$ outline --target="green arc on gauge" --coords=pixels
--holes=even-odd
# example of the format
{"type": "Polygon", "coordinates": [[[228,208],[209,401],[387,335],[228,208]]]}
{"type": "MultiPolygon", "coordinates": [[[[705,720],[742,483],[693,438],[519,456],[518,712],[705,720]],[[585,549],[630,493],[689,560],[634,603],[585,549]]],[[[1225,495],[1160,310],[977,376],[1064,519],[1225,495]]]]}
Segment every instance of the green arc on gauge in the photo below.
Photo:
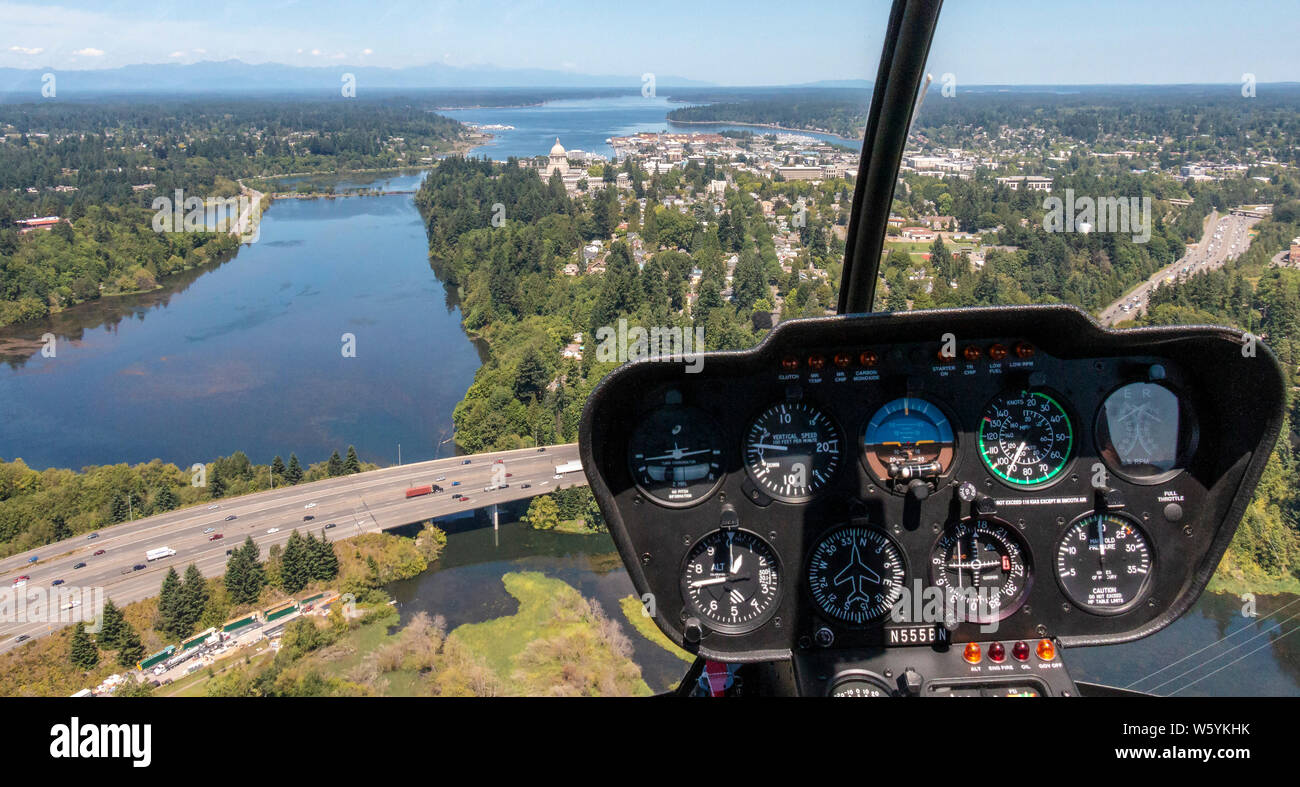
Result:
{"type": "MultiPolygon", "coordinates": [[[[988,419],[987,415],[982,415],[977,440],[981,459],[988,470],[997,477],[1007,483],[1024,486],[1040,484],[1052,479],[1066,467],[1072,454],[1073,442],[1073,427],[1070,417],[1061,404],[1050,395],[1040,392],[1024,392],[1026,397],[1044,398],[1060,414],[1065,422],[1068,441],[1059,464],[1044,476],[1027,479],[1019,479],[999,470],[987,455],[984,431],[988,419]]],[[[1005,395],[999,395],[993,402],[998,402],[1004,399],[1005,395]]]]}

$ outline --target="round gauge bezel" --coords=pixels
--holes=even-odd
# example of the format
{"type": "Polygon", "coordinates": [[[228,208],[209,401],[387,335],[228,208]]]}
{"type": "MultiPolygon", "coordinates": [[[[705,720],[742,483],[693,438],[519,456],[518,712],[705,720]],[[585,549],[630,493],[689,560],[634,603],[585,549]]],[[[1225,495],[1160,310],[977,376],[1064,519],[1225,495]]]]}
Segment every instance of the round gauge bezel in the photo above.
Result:
{"type": "Polygon", "coordinates": [[[651,502],[664,508],[683,509],[699,505],[712,497],[724,483],[727,477],[726,464],[727,445],[722,431],[703,409],[690,405],[682,404],[665,404],[650,409],[641,414],[641,420],[628,435],[625,453],[628,473],[636,489],[651,502]],[[633,459],[633,449],[638,432],[652,416],[669,409],[677,409],[691,412],[700,418],[707,427],[713,430],[716,441],[714,446],[719,452],[719,473],[709,489],[691,500],[683,501],[666,500],[650,490],[642,484],[633,459]]]}
{"type": "Polygon", "coordinates": [[[1083,436],[1077,416],[1066,398],[1054,389],[1042,387],[1006,389],[1000,391],[987,401],[980,410],[974,432],[974,448],[981,464],[990,476],[1005,486],[1019,490],[1039,490],[1051,487],[1069,475],[1070,469],[1080,454],[1083,436]],[[1042,395],[1051,400],[1065,416],[1071,433],[1071,443],[1065,459],[1054,473],[1045,479],[1027,483],[1016,482],[999,474],[991,465],[984,451],[983,427],[985,415],[993,402],[1018,391],[1031,395],[1042,395]]]}
{"type": "Polygon", "coordinates": [[[898,541],[883,528],[869,523],[844,522],[831,527],[822,532],[813,543],[804,562],[803,582],[811,600],[813,609],[821,616],[841,627],[857,630],[867,629],[879,627],[889,616],[888,610],[881,616],[868,619],[860,623],[854,623],[826,610],[816,597],[811,587],[811,567],[818,550],[825,541],[847,529],[854,528],[877,533],[894,549],[902,566],[903,582],[898,591],[900,597],[907,589],[907,583],[912,576],[906,552],[898,541]]]}
{"type": "Polygon", "coordinates": [[[732,636],[749,634],[765,625],[775,616],[784,596],[786,576],[783,562],[779,553],[769,540],[755,532],[746,528],[723,528],[710,530],[692,541],[682,557],[678,571],[678,585],[683,604],[683,610],[689,615],[698,616],[701,622],[709,631],[732,636]],[[686,587],[687,567],[697,547],[708,538],[714,537],[728,530],[733,530],[753,538],[766,547],[776,568],[777,573],[776,588],[771,604],[753,620],[737,624],[720,623],[710,617],[695,604],[686,587]]]}
{"type": "Polygon", "coordinates": [[[885,398],[871,408],[866,418],[862,421],[857,430],[857,444],[859,452],[859,462],[863,468],[879,487],[897,495],[903,495],[907,493],[906,485],[898,485],[885,474],[879,473],[872,465],[868,457],[869,453],[865,440],[867,428],[878,412],[888,404],[900,399],[917,399],[937,408],[946,419],[953,434],[952,456],[945,470],[936,477],[942,479],[952,477],[961,465],[963,453],[962,448],[960,421],[950,407],[928,395],[904,395],[885,398]]]}
{"type": "MultiPolygon", "coordinates": [[[[1098,455],[1110,471],[1124,480],[1137,485],[1150,486],[1166,483],[1186,471],[1193,461],[1199,446],[1199,421],[1193,402],[1179,390],[1165,381],[1143,380],[1130,380],[1114,387],[1103,396],[1093,420],[1093,433],[1098,455]],[[1120,390],[1134,384],[1146,384],[1159,386],[1173,395],[1178,405],[1180,418],[1186,415],[1189,432],[1186,451],[1179,454],[1175,467],[1155,475],[1145,476],[1132,473],[1124,469],[1121,463],[1107,455],[1107,448],[1114,445],[1109,429],[1102,430],[1101,423],[1106,411],[1106,402],[1120,390]]],[[[1180,428],[1180,439],[1183,432],[1180,428]]]]}
{"type": "Polygon", "coordinates": [[[1119,511],[1088,511],[1077,516],[1064,527],[1056,540],[1051,558],[1052,570],[1062,594],[1073,606],[1084,612],[1101,617],[1111,617],[1123,614],[1141,605],[1152,591],[1157,563],[1156,545],[1135,517],[1119,511]],[[1095,516],[1113,516],[1123,520],[1136,531],[1146,544],[1149,557],[1150,568],[1136,596],[1121,606],[1099,608],[1084,604],[1076,599],[1067,588],[1061,576],[1057,562],[1061,549],[1068,535],[1081,523],[1095,516]]]}
{"type": "Polygon", "coordinates": [[[844,430],[839,422],[825,406],[803,399],[785,399],[773,402],[761,408],[745,422],[740,444],[741,460],[747,478],[765,495],[774,500],[791,504],[800,504],[812,501],[832,487],[843,470],[844,458],[848,448],[844,430]],[[821,413],[826,419],[831,428],[835,430],[841,448],[834,467],[821,487],[805,495],[785,495],[774,491],[755,475],[751,467],[748,454],[749,436],[756,422],[783,404],[796,407],[806,407],[821,413]]]}
{"type": "MultiPolygon", "coordinates": [[[[849,669],[836,674],[830,685],[830,689],[827,693],[827,698],[835,698],[835,692],[844,685],[852,683],[863,683],[872,685],[881,690],[885,697],[896,697],[896,692],[882,675],[862,669],[849,669]]],[[[860,697],[865,699],[871,697],[860,697]]]]}
{"type": "MultiPolygon", "coordinates": [[[[940,549],[940,545],[955,525],[968,525],[972,526],[981,521],[996,524],[1012,535],[1020,551],[1025,570],[1024,584],[1013,603],[1006,607],[1000,607],[998,617],[990,619],[963,619],[960,624],[986,625],[990,623],[1003,621],[1014,614],[1027,602],[1035,580],[1034,561],[1031,548],[1025,535],[1016,526],[1005,520],[993,515],[983,515],[963,518],[946,526],[932,545],[927,555],[927,578],[932,586],[940,587],[934,559],[940,549]]],[[[945,610],[948,601],[945,597],[945,610]]]]}

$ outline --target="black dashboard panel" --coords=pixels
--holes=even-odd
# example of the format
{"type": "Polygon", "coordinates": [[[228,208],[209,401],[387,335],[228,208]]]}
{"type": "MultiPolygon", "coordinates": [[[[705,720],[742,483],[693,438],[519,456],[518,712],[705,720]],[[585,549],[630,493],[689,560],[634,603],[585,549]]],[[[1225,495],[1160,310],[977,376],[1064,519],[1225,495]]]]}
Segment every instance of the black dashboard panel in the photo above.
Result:
{"type": "Polygon", "coordinates": [[[731,662],[775,661],[801,653],[888,652],[893,646],[925,644],[932,629],[951,642],[1052,638],[1065,647],[1130,641],[1157,631],[1186,611],[1203,589],[1232,536],[1281,426],[1284,397],[1282,377],[1270,351],[1247,335],[1220,327],[1175,327],[1109,331],[1072,306],[1031,306],[832,317],[783,323],[752,351],[707,353],[701,362],[646,360],[624,366],[603,380],[587,402],[579,434],[583,466],[639,594],[652,594],[655,622],[674,642],[706,658],[731,662]],[[942,589],[980,601],[944,611],[945,626],[899,625],[897,609],[913,610],[912,621],[935,622],[925,595],[942,589]]]}

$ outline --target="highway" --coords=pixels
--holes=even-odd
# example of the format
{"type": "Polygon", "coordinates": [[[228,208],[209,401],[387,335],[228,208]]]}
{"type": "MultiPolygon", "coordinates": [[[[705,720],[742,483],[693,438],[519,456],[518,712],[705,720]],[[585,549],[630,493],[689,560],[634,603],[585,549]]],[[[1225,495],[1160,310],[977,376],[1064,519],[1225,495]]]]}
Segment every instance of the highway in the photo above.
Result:
{"type": "Polygon", "coordinates": [[[1178,260],[1163,268],[1141,284],[1105,308],[1098,317],[1103,325],[1111,326],[1145,313],[1150,293],[1163,283],[1170,282],[1181,276],[1189,276],[1221,267],[1227,261],[1238,256],[1245,251],[1249,244],[1248,229],[1260,219],[1234,215],[1221,216],[1215,211],[1207,218],[1205,231],[1200,243],[1188,246],[1186,254],[1178,260]]]}
{"type": "MultiPolygon", "coordinates": [[[[9,593],[20,576],[29,576],[25,590],[51,588],[52,581],[63,579],[65,588],[103,588],[104,596],[119,606],[157,595],[167,569],[174,566],[180,574],[192,562],[208,577],[223,575],[227,558],[226,550],[236,548],[251,534],[264,560],[272,544],[284,544],[293,530],[326,534],[333,541],[531,496],[587,483],[581,471],[555,478],[554,466],[579,459],[576,443],[450,458],[414,463],[239,496],[102,528],[93,539],[84,534],[0,560],[0,597],[9,593]],[[435,483],[443,487],[444,492],[406,499],[406,489],[435,483]],[[165,546],[176,550],[176,556],[148,562],[146,551],[165,546]],[[505,468],[507,488],[484,492],[494,482],[494,468],[505,468]],[[468,501],[452,500],[454,493],[466,494],[468,501]]],[[[69,624],[65,622],[13,622],[0,620],[0,653],[14,646],[19,636],[36,637],[69,624]]]]}

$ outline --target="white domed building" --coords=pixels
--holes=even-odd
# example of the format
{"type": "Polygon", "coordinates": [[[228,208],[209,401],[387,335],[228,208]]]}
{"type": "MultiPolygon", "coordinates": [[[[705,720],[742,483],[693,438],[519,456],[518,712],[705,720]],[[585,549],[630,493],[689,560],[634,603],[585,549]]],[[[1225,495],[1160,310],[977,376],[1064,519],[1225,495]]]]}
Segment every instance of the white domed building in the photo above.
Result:
{"type": "Polygon", "coordinates": [[[548,179],[553,173],[557,172],[563,177],[569,174],[569,167],[566,150],[561,144],[557,136],[554,146],[550,150],[547,163],[543,173],[543,179],[548,179]]]}

